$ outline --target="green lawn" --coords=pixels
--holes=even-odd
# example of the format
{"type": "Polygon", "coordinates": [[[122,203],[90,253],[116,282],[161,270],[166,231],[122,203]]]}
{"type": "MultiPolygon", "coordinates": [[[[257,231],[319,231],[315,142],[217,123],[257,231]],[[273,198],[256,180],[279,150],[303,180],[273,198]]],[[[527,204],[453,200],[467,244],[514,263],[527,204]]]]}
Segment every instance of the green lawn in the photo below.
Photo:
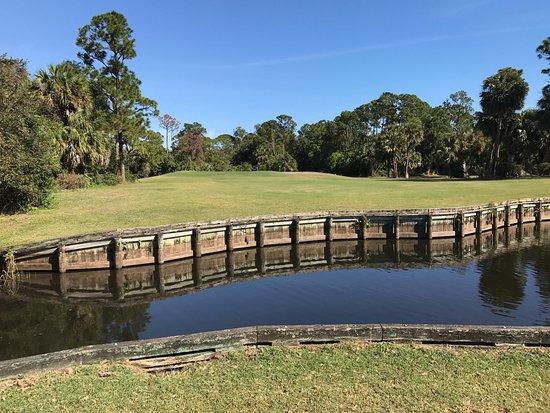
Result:
{"type": "Polygon", "coordinates": [[[55,206],[47,210],[37,210],[21,215],[0,215],[0,246],[40,241],[57,237],[112,229],[167,224],[198,220],[218,219],[266,214],[349,209],[400,208],[458,206],[536,196],[550,196],[550,179],[531,179],[488,181],[474,180],[395,180],[379,178],[352,178],[316,173],[236,172],[180,172],[141,180],[135,183],[113,187],[101,187],[56,193],[55,206]]]}
{"type": "Polygon", "coordinates": [[[0,382],[0,412],[148,412],[179,411],[208,412],[313,412],[349,411],[456,412],[491,412],[546,411],[550,405],[550,351],[546,349],[493,349],[421,347],[411,345],[379,343],[365,346],[346,344],[308,348],[267,348],[256,354],[253,349],[231,353],[217,360],[189,365],[181,371],[150,376],[120,364],[81,367],[71,371],[49,373],[38,377],[27,377],[14,382],[0,382]]]}

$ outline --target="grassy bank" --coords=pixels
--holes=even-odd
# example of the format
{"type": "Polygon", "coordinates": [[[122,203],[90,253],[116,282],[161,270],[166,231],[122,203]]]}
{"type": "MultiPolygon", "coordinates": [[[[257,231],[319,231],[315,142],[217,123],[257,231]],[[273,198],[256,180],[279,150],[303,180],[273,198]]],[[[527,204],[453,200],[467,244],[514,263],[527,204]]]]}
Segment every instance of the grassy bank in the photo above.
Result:
{"type": "Polygon", "coordinates": [[[372,344],[367,346],[351,345],[337,345],[313,348],[268,348],[256,354],[237,352],[206,363],[189,365],[182,371],[151,376],[121,365],[98,365],[22,379],[15,382],[0,383],[0,410],[4,412],[61,412],[65,411],[98,412],[202,411],[206,412],[289,411],[482,411],[486,412],[543,411],[550,405],[550,350],[492,349],[425,347],[394,344],[372,344]]]}
{"type": "Polygon", "coordinates": [[[103,187],[57,192],[53,208],[12,216],[0,215],[0,246],[18,244],[83,233],[141,226],[151,226],[197,220],[219,219],[267,214],[349,209],[402,208],[458,206],[529,197],[550,195],[550,179],[532,179],[489,181],[431,180],[403,180],[351,178],[315,173],[231,172],[181,172],[142,180],[136,183],[112,187],[103,187]]]}

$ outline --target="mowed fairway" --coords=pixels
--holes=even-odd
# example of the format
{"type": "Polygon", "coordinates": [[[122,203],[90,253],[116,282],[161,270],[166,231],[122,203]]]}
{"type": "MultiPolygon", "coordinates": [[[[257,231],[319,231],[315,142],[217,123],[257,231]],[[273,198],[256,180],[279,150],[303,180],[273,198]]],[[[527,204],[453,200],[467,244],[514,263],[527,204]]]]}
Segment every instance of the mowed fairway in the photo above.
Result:
{"type": "Polygon", "coordinates": [[[53,208],[17,215],[0,215],[0,246],[5,246],[40,241],[59,237],[92,232],[133,227],[152,226],[192,221],[231,218],[259,215],[331,210],[426,208],[461,206],[529,197],[550,196],[550,179],[529,179],[488,181],[472,180],[395,180],[380,178],[351,178],[318,173],[233,172],[179,172],[141,180],[131,184],[57,192],[53,208]]]}

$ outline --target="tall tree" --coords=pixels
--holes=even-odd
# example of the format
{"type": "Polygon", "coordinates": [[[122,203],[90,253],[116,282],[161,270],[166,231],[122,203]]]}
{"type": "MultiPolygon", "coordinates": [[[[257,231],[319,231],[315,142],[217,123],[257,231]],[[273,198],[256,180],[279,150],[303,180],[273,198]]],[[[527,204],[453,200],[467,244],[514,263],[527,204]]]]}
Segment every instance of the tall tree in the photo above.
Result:
{"type": "Polygon", "coordinates": [[[547,37],[537,48],[537,54],[539,58],[547,61],[548,67],[542,69],[541,73],[548,75],[548,82],[543,88],[542,92],[542,96],[538,102],[539,111],[538,114],[540,126],[550,133],[550,37],[547,37]]]}
{"type": "Polygon", "coordinates": [[[100,15],[94,16],[90,23],[80,28],[76,45],[83,49],[77,54],[90,71],[94,85],[102,97],[106,111],[106,122],[114,138],[115,148],[115,156],[117,163],[117,171],[120,181],[125,182],[125,147],[140,136],[149,125],[149,116],[157,115],[156,104],[153,100],[143,97],[140,90],[141,82],[125,63],[136,57],[135,42],[132,29],[128,25],[126,18],[120,13],[112,11],[100,15]]]}
{"type": "Polygon", "coordinates": [[[48,204],[54,185],[54,175],[57,166],[55,161],[54,148],[54,143],[51,133],[51,123],[42,116],[41,100],[34,89],[23,61],[0,55],[0,212],[7,213],[23,211],[33,207],[40,207],[48,204]]]}
{"type": "Polygon", "coordinates": [[[459,91],[452,94],[443,104],[449,114],[450,126],[452,132],[450,136],[451,141],[449,145],[454,158],[461,164],[463,177],[468,176],[468,167],[467,163],[471,151],[477,141],[479,136],[475,131],[475,112],[473,108],[473,99],[464,91],[459,91]]]}
{"type": "Polygon", "coordinates": [[[529,88],[527,83],[523,78],[523,70],[508,67],[499,70],[496,74],[491,76],[484,80],[481,95],[481,125],[492,139],[492,147],[490,157],[490,176],[496,176],[503,142],[510,142],[514,132],[514,126],[517,125],[517,111],[523,107],[529,88]]]}
{"type": "Polygon", "coordinates": [[[172,141],[173,133],[177,131],[180,127],[180,122],[175,118],[169,114],[165,114],[159,117],[159,122],[161,126],[165,131],[165,136],[166,148],[169,149],[172,141]]]}
{"type": "Polygon", "coordinates": [[[195,169],[200,168],[204,158],[206,133],[206,129],[198,122],[192,123],[185,123],[181,131],[173,139],[172,147],[174,155],[183,168],[188,169],[195,169]]]}
{"type": "Polygon", "coordinates": [[[52,118],[61,122],[61,126],[55,134],[62,167],[71,172],[75,172],[78,168],[83,169],[85,163],[104,165],[109,161],[109,151],[104,132],[93,123],[94,113],[94,99],[89,81],[81,67],[75,63],[68,60],[57,65],[50,65],[47,70],[40,70],[36,77],[35,84],[52,118]]]}

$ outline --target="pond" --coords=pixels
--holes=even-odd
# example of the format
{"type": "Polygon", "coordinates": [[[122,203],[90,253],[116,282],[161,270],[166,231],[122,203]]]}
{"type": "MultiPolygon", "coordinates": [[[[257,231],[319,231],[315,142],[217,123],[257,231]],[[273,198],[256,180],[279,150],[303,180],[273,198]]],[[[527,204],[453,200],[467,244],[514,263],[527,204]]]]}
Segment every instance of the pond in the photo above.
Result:
{"type": "Polygon", "coordinates": [[[23,272],[18,283],[0,295],[0,360],[93,344],[158,337],[253,325],[357,323],[416,323],[550,326],[550,222],[511,227],[470,237],[426,240],[355,240],[275,246],[208,255],[159,265],[132,267],[114,270],[73,271],[62,274],[43,272],[23,272]]]}

